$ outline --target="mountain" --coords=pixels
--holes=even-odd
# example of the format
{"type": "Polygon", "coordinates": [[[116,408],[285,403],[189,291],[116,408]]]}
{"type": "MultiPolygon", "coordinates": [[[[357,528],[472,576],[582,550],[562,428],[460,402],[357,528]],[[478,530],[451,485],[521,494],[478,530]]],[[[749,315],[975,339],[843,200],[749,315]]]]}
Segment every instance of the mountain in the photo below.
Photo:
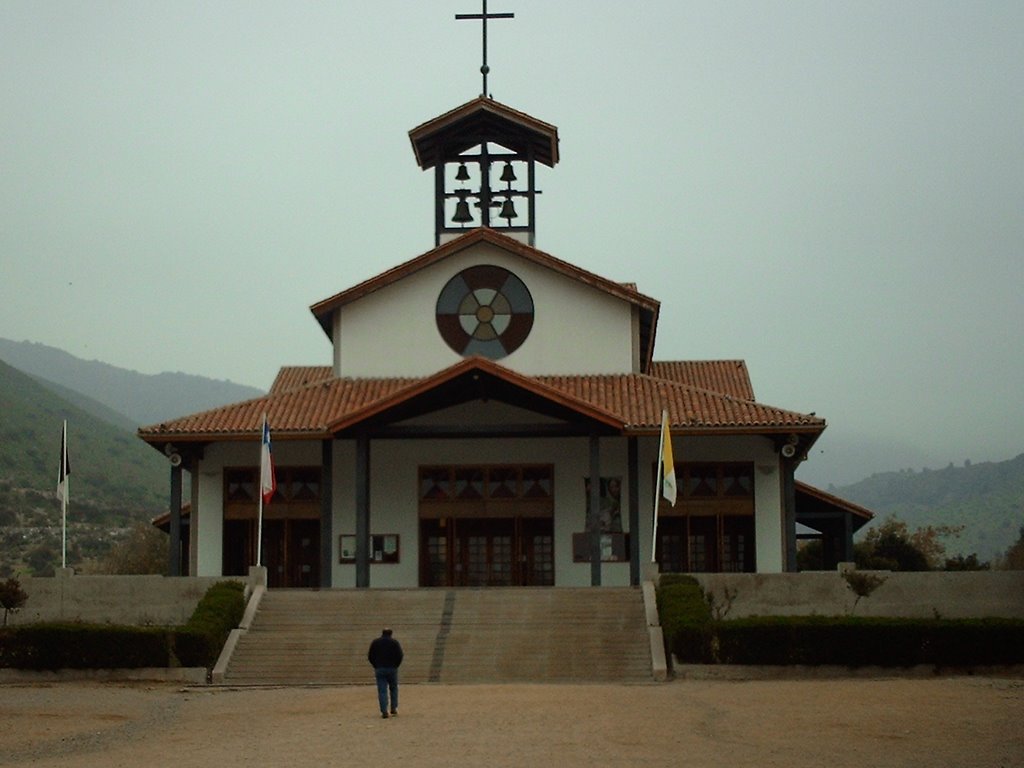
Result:
{"type": "Polygon", "coordinates": [[[1024,522],[1024,453],[1004,462],[966,463],[962,466],[948,465],[945,469],[877,473],[856,483],[838,488],[830,487],[829,492],[876,511],[876,521],[894,515],[907,523],[910,528],[945,525],[965,527],[959,537],[945,541],[948,555],[976,553],[983,561],[1002,554],[1018,537],[1024,522]]]}
{"type": "Polygon", "coordinates": [[[0,339],[0,360],[23,372],[40,379],[64,399],[75,400],[66,390],[71,390],[123,415],[133,428],[264,395],[264,391],[249,386],[182,373],[164,373],[150,375],[119,368],[102,362],[82,360],[64,351],[38,343],[0,339]],[[54,385],[63,386],[65,390],[56,389],[54,385]]]}
{"type": "Polygon", "coordinates": [[[67,418],[69,455],[71,460],[70,495],[73,507],[82,504],[120,507],[157,513],[164,508],[168,481],[167,459],[137,439],[131,426],[116,426],[90,412],[86,408],[62,398],[30,376],[0,361],[0,473],[0,480],[7,489],[30,489],[50,494],[55,490],[59,461],[61,424],[67,418]]]}

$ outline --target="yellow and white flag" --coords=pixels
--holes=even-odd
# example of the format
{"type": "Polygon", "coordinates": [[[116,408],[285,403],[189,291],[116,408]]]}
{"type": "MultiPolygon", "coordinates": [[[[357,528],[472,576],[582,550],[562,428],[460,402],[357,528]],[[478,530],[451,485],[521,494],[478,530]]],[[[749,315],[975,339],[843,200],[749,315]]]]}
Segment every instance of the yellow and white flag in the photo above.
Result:
{"type": "Polygon", "coordinates": [[[663,474],[662,493],[664,497],[673,507],[676,502],[677,494],[677,488],[671,437],[669,430],[668,413],[665,409],[662,418],[661,436],[662,452],[661,457],[663,474]]]}

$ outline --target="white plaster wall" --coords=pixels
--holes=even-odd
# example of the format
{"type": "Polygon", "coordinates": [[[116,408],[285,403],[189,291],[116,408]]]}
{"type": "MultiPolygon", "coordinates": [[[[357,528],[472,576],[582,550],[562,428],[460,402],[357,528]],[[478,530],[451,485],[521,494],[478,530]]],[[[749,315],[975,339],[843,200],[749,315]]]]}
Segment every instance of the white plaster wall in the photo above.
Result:
{"type": "MultiPolygon", "coordinates": [[[[754,462],[756,568],[759,573],[781,572],[783,568],[783,533],[781,479],[778,456],[767,439],[755,436],[743,437],[687,437],[672,435],[673,457],[678,462],[754,462]]],[[[641,563],[651,562],[652,550],[654,497],[651,481],[658,456],[658,437],[640,441],[639,447],[641,563]]]]}
{"type": "MultiPolygon", "coordinates": [[[[427,464],[550,464],[554,465],[555,515],[555,577],[557,586],[589,586],[591,564],[572,561],[572,535],[585,530],[585,498],[582,479],[589,474],[589,441],[586,437],[549,439],[468,439],[460,441],[430,440],[372,440],[370,486],[371,534],[399,534],[401,553],[399,564],[370,564],[371,587],[416,587],[419,578],[418,467],[427,464]]],[[[761,438],[673,437],[673,450],[677,461],[754,461],[755,493],[756,566],[759,573],[783,572],[783,542],[781,477],[778,458],[768,440],[761,438]]],[[[196,572],[198,576],[217,576],[222,572],[222,516],[223,468],[234,466],[257,466],[256,443],[221,443],[208,446],[199,474],[199,542],[196,572]]],[[[334,441],[333,480],[332,586],[355,587],[355,565],[338,563],[339,535],[355,535],[355,443],[349,439],[334,441]]],[[[650,562],[654,499],[652,481],[658,446],[657,435],[639,440],[639,535],[641,563],[650,562]]],[[[629,487],[626,438],[601,438],[600,443],[601,476],[622,477],[623,525],[629,531],[628,509],[629,487]]],[[[276,466],[318,466],[321,460],[319,441],[276,441],[274,447],[276,466]]],[[[629,563],[602,563],[602,585],[628,585],[630,576],[629,563]]],[[[502,421],[499,408],[494,422],[502,421]]]]}
{"type": "Polygon", "coordinates": [[[491,264],[507,268],[524,281],[533,298],[535,315],[531,333],[523,345],[499,363],[526,374],[597,373],[631,372],[632,368],[632,318],[629,304],[534,263],[522,260],[488,243],[481,243],[343,307],[335,316],[335,374],[348,377],[425,376],[462,359],[444,343],[435,325],[436,299],[447,281],[461,270],[477,264],[491,264]]]}
{"type": "MultiPolygon", "coordinates": [[[[542,439],[469,439],[462,441],[371,441],[370,533],[374,534],[395,533],[400,534],[401,562],[397,564],[370,564],[370,587],[412,587],[419,583],[418,513],[418,467],[425,464],[508,464],[531,463],[554,465],[555,514],[555,578],[557,586],[588,586],[590,582],[590,564],[572,562],[572,534],[583,531],[585,523],[585,501],[583,478],[589,474],[589,442],[587,438],[542,439]]],[[[335,443],[335,561],[337,557],[337,534],[355,534],[354,492],[354,450],[351,444],[335,443]]],[[[600,440],[602,476],[620,475],[627,480],[625,440],[620,438],[600,440]]],[[[629,585],[629,562],[602,565],[602,583],[606,585],[629,585]]],[[[333,587],[355,587],[355,565],[335,565],[333,587]]]]}
{"type": "MultiPolygon", "coordinates": [[[[213,443],[206,448],[199,470],[197,499],[199,503],[197,561],[194,566],[196,576],[219,576],[223,570],[223,471],[225,467],[257,467],[260,460],[260,444],[255,441],[247,442],[213,443]]],[[[274,441],[274,462],[277,467],[292,466],[319,466],[321,462],[320,445],[318,441],[274,441]]]]}

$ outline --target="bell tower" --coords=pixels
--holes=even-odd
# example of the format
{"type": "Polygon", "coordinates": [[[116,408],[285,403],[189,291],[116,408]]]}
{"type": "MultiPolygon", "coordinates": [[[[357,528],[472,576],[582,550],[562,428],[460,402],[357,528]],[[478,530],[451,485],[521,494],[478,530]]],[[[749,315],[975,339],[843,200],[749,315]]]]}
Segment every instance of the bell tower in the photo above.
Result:
{"type": "Polygon", "coordinates": [[[435,172],[435,245],[439,245],[475,227],[491,227],[533,246],[536,232],[536,199],[540,192],[536,186],[536,163],[552,167],[559,161],[557,128],[486,97],[480,97],[410,131],[410,138],[418,164],[424,170],[433,168],[435,172]]]}
{"type": "Polygon", "coordinates": [[[512,14],[488,14],[486,0],[481,14],[457,14],[456,19],[481,20],[483,32],[483,92],[479,97],[413,129],[409,134],[418,165],[424,170],[433,168],[435,173],[435,247],[473,228],[486,227],[501,231],[531,246],[535,245],[536,225],[536,199],[540,192],[536,185],[536,163],[553,167],[558,161],[558,139],[556,127],[496,101],[487,93],[487,20],[498,18],[512,18],[512,14]]]}

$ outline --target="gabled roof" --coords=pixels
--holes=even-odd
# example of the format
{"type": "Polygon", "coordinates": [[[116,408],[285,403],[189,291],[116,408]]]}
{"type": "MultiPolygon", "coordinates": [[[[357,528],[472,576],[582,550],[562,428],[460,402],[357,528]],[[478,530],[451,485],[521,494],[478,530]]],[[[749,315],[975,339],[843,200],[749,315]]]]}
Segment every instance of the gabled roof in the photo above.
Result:
{"type": "Polygon", "coordinates": [[[551,418],[570,422],[601,425],[617,433],[622,426],[617,415],[606,410],[599,404],[547,383],[542,378],[525,376],[483,357],[470,357],[362,408],[343,415],[329,425],[331,433],[340,434],[351,428],[388,424],[476,400],[510,403],[551,418]]]}
{"type": "Polygon", "coordinates": [[[266,412],[277,439],[323,439],[357,427],[376,428],[467,401],[487,398],[516,405],[558,419],[628,434],[656,434],[660,426],[662,408],[669,411],[671,429],[677,434],[754,434],[795,433],[807,435],[813,441],[826,426],[823,419],[644,374],[525,376],[484,358],[470,357],[427,378],[352,379],[331,377],[328,369],[316,367],[290,370],[304,372],[309,383],[290,386],[297,378],[283,372],[266,396],[139,429],[142,439],[157,445],[169,440],[197,441],[255,439],[266,412]]]}
{"type": "Polygon", "coordinates": [[[652,376],[687,384],[704,389],[729,395],[736,398],[751,400],[755,398],[748,370],[744,360],[704,360],[700,361],[653,361],[649,372],[652,376]]]}
{"type": "Polygon", "coordinates": [[[489,228],[479,227],[376,276],[312,305],[310,309],[328,336],[332,336],[332,315],[338,308],[355,301],[479,243],[484,242],[632,304],[639,310],[641,331],[641,365],[646,367],[653,352],[660,302],[641,293],[629,285],[609,280],[489,228]]]}
{"type": "Polygon", "coordinates": [[[556,127],[494,100],[481,96],[411,130],[409,135],[418,165],[426,170],[487,141],[493,141],[525,157],[531,154],[536,161],[552,167],[558,162],[558,139],[556,127]]]}
{"type": "Polygon", "coordinates": [[[276,394],[293,389],[300,388],[313,383],[321,382],[332,377],[332,366],[284,366],[279,371],[269,390],[269,394],[276,394]]]}
{"type": "MultiPolygon", "coordinates": [[[[747,400],[755,400],[749,373],[744,360],[728,360],[668,361],[652,361],[650,374],[654,377],[747,400]]],[[[270,390],[271,394],[330,379],[333,375],[331,365],[318,366],[287,366],[281,368],[270,390]]]]}

